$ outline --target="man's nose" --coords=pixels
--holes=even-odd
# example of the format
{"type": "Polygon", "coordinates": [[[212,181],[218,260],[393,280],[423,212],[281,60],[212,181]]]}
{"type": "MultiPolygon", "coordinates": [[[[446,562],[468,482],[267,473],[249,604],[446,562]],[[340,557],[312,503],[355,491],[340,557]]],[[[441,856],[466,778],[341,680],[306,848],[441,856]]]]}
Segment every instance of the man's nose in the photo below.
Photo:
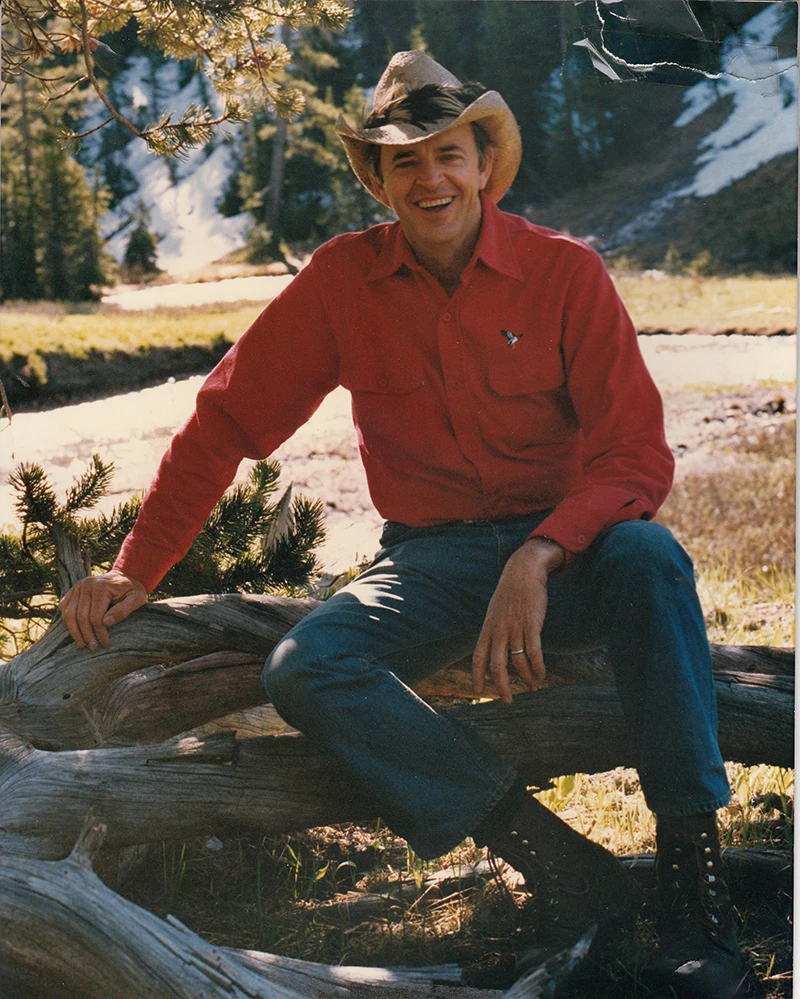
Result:
{"type": "Polygon", "coordinates": [[[430,160],[420,164],[420,168],[417,175],[417,182],[427,187],[436,187],[440,182],[442,178],[442,169],[440,164],[434,160],[430,160]]]}

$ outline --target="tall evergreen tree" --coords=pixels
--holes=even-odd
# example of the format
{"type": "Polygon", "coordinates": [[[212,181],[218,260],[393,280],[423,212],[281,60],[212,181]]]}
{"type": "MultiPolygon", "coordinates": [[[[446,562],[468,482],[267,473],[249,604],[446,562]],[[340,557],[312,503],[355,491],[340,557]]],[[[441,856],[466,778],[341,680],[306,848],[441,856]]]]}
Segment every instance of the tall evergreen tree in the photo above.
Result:
{"type": "MultiPolygon", "coordinates": [[[[348,40],[313,28],[299,29],[292,43],[293,59],[290,71],[296,86],[302,90],[305,106],[303,115],[286,125],[283,177],[280,194],[280,237],[295,248],[313,248],[323,240],[345,230],[361,229],[392,217],[362,188],[350,169],[344,149],[333,128],[342,108],[353,121],[362,118],[365,103],[362,91],[342,69],[342,62],[349,60],[348,40]]],[[[276,259],[276,238],[274,217],[268,211],[273,175],[274,152],[278,126],[275,117],[265,110],[249,123],[236,146],[236,168],[230,179],[219,207],[230,216],[246,209],[254,218],[249,240],[252,260],[276,259]]]]}
{"type": "Polygon", "coordinates": [[[32,109],[28,81],[20,77],[8,86],[3,98],[4,128],[2,150],[3,180],[0,192],[0,207],[4,221],[2,238],[4,298],[82,300],[95,297],[98,289],[108,278],[108,259],[104,253],[98,223],[107,206],[107,194],[96,173],[89,179],[85,170],[64,147],[64,108],[49,107],[32,109]]]}

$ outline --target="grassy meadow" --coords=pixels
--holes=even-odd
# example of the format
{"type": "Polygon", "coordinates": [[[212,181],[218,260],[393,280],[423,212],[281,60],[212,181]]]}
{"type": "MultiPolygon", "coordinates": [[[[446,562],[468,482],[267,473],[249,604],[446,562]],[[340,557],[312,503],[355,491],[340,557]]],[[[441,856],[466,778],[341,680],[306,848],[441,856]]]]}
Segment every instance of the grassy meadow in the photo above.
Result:
{"type": "MultiPolygon", "coordinates": [[[[264,303],[238,303],[127,312],[99,304],[11,303],[0,306],[0,360],[7,361],[14,355],[63,353],[78,357],[90,351],[134,353],[154,348],[210,345],[221,338],[233,344],[261,310],[264,303]]],[[[790,277],[709,277],[667,276],[659,278],[622,273],[614,278],[639,330],[707,330],[796,328],[796,282],[790,277]]]]}
{"type": "Polygon", "coordinates": [[[222,339],[233,344],[261,310],[261,305],[236,303],[171,309],[160,309],[125,312],[104,306],[83,306],[79,309],[48,303],[49,307],[32,305],[29,310],[21,305],[0,307],[0,360],[8,361],[14,355],[28,356],[32,354],[63,353],[79,358],[90,351],[105,353],[120,351],[133,354],[149,349],[206,346],[222,339]]]}

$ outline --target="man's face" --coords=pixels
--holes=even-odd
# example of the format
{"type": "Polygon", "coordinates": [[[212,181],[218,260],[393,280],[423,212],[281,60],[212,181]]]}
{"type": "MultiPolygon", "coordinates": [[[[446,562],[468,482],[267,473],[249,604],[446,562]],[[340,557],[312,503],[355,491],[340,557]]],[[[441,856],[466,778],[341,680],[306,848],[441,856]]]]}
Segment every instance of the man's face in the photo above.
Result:
{"type": "Polygon", "coordinates": [[[481,218],[480,192],[485,188],[491,171],[493,150],[489,148],[482,167],[480,162],[472,128],[467,124],[446,131],[414,144],[382,146],[380,159],[383,191],[388,202],[397,215],[404,233],[413,249],[419,253],[439,255],[449,250],[456,253],[477,237],[481,218]]]}

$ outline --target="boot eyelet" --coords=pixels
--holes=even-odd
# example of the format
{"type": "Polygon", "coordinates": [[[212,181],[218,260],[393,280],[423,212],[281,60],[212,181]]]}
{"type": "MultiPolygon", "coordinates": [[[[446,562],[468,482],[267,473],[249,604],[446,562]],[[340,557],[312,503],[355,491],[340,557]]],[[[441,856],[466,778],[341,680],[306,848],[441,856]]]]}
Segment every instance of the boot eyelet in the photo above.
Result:
{"type": "Polygon", "coordinates": [[[708,868],[713,868],[713,866],[714,866],[712,861],[707,861],[705,866],[708,868]]]}
{"type": "Polygon", "coordinates": [[[702,832],[700,837],[702,840],[706,840],[708,838],[708,834],[704,832],[702,832]]]}
{"type": "Polygon", "coordinates": [[[510,835],[512,837],[518,837],[518,835],[519,835],[517,830],[511,830],[510,835]]]}
{"type": "Polygon", "coordinates": [[[524,839],[521,841],[523,846],[527,847],[529,845],[529,841],[526,839],[524,839]]]}
{"type": "Polygon", "coordinates": [[[678,870],[680,869],[678,864],[673,864],[672,867],[672,869],[677,871],[678,870]]]}
{"type": "Polygon", "coordinates": [[[529,850],[529,855],[534,858],[537,856],[536,851],[532,850],[530,852],[529,850]]]}
{"type": "Polygon", "coordinates": [[[704,848],[704,852],[705,854],[709,854],[712,852],[711,847],[706,847],[704,848]]]}

